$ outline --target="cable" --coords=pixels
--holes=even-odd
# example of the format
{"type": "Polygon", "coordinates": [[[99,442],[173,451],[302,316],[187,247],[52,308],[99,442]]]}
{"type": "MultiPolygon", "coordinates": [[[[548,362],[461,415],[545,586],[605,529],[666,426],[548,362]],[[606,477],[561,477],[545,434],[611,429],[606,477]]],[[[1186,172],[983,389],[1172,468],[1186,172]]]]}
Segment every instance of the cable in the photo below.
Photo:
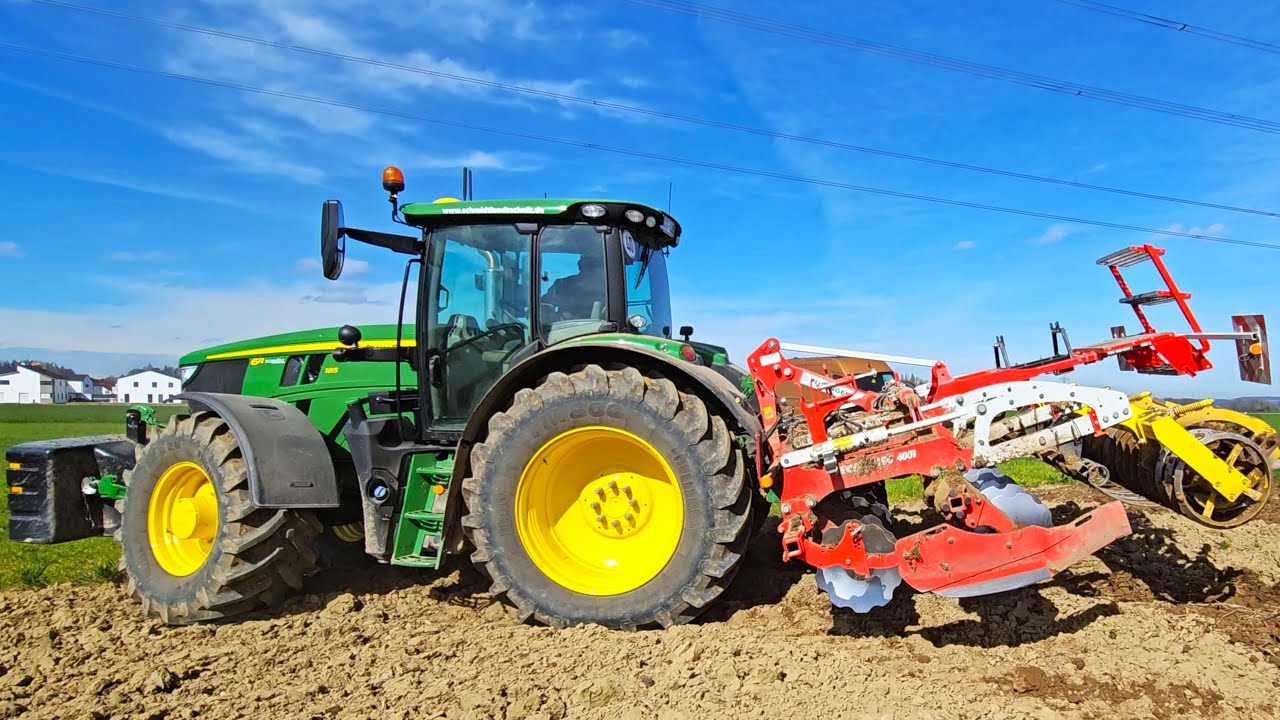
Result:
{"type": "Polygon", "coordinates": [[[688,166],[833,188],[1050,220],[1066,223],[1086,225],[1265,249],[1280,250],[1280,245],[1162,229],[1013,208],[808,177],[623,148],[619,148],[516,130],[487,126],[287,91],[263,88],[225,81],[8,43],[0,41],[0,49],[14,51],[230,89],[251,93],[296,100],[476,131],[688,166]]]}
{"type": "Polygon", "coordinates": [[[1280,46],[1195,26],[1191,24],[1134,11],[1092,0],[1057,0],[1063,3],[1140,22],[1146,24],[1205,37],[1216,40],[1280,55],[1280,46]]]}
{"type": "Polygon", "coordinates": [[[625,0],[628,2],[764,32],[897,59],[1061,93],[1248,129],[1280,135],[1280,122],[1229,113],[1099,88],[957,59],[795,25],[787,24],[764,18],[702,5],[672,0],[625,0]]]}
{"type": "Polygon", "coordinates": [[[1280,212],[1226,205],[1128,189],[1118,188],[976,165],[758,128],[727,122],[678,114],[603,100],[582,97],[353,55],[281,42],[204,27],[172,22],[58,0],[33,0],[43,4],[194,33],[320,56],[350,62],[391,69],[566,102],[576,103],[609,110],[630,113],[766,137],[952,168],[1056,185],[1154,200],[1271,217],[1280,217],[1280,212]]]}

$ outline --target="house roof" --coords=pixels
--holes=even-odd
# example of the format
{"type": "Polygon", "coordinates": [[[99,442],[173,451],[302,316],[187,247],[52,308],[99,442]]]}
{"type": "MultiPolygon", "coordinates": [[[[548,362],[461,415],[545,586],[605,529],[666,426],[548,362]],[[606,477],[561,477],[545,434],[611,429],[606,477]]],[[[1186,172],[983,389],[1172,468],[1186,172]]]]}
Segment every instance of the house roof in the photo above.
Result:
{"type": "Polygon", "coordinates": [[[181,380],[178,374],[166,372],[160,369],[152,368],[134,371],[117,379],[117,383],[127,378],[143,375],[149,373],[154,373],[177,380],[181,380]]]}
{"type": "Polygon", "coordinates": [[[33,366],[26,364],[18,364],[17,366],[51,378],[65,380],[79,380],[86,376],[72,371],[52,368],[44,366],[33,366]]]}

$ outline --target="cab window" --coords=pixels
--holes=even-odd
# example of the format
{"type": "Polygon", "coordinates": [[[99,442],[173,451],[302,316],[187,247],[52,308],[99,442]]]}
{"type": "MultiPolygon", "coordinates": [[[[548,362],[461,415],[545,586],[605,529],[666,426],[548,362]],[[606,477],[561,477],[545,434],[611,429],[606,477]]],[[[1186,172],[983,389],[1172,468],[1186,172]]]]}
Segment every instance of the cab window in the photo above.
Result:
{"type": "Polygon", "coordinates": [[[670,337],[672,324],[668,279],[664,252],[657,250],[649,250],[635,243],[627,231],[623,231],[622,238],[627,300],[627,322],[633,326],[632,318],[638,316],[645,322],[638,332],[643,334],[661,337],[670,337]]]}
{"type": "Polygon", "coordinates": [[[601,324],[608,318],[604,245],[604,237],[594,226],[586,225],[546,226],[539,235],[540,285],[540,305],[539,314],[543,338],[551,344],[579,335],[598,332],[601,324]]]}

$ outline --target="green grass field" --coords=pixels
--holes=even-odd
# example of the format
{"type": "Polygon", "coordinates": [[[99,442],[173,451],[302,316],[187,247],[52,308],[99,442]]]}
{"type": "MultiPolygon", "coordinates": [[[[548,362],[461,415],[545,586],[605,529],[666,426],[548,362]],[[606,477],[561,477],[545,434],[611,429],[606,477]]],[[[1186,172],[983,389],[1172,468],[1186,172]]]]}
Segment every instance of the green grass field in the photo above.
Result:
{"type": "MultiPolygon", "coordinates": [[[[7,538],[7,492],[0,499],[0,523],[5,529],[5,536],[0,539],[0,589],[21,586],[38,586],[51,583],[100,581],[115,578],[119,548],[110,538],[96,538],[50,546],[34,546],[11,542],[7,538]]],[[[118,405],[0,405],[0,454],[10,446],[30,441],[123,432],[124,406],[118,405]]],[[[1000,468],[1025,488],[1073,482],[1050,466],[1037,460],[1023,459],[1003,463],[1000,468]]],[[[921,478],[914,477],[888,481],[890,502],[898,502],[922,496],[921,478]]],[[[162,422],[185,408],[179,406],[157,406],[157,416],[162,422]]],[[[1280,427],[1280,413],[1258,415],[1274,426],[1280,427]]],[[[0,472],[8,472],[0,464],[0,472]]]]}
{"type": "Polygon", "coordinates": [[[1263,420],[1269,424],[1274,428],[1280,429],[1280,413],[1258,413],[1254,416],[1263,420]]]}
{"type": "MultiPolygon", "coordinates": [[[[6,491],[0,499],[0,523],[6,530],[0,542],[0,588],[19,586],[37,586],[51,583],[102,580],[114,577],[119,554],[118,546],[110,538],[96,538],[50,546],[35,546],[12,542],[7,539],[8,509],[6,491]]],[[[0,404],[0,454],[10,446],[32,441],[68,437],[122,433],[125,406],[112,404],[80,405],[24,405],[0,404]]],[[[182,406],[157,406],[157,416],[163,421],[180,410],[182,406]]],[[[7,462],[0,469],[6,476],[7,487],[7,462]]]]}

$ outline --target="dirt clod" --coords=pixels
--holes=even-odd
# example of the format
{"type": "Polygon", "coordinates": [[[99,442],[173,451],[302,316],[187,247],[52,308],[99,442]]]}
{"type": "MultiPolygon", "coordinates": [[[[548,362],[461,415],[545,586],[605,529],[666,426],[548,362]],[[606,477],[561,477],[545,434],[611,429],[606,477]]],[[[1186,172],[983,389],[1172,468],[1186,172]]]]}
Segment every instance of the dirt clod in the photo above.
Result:
{"type": "Polygon", "coordinates": [[[179,683],[179,677],[168,669],[159,669],[148,675],[142,685],[141,689],[144,693],[149,694],[169,693],[176,689],[179,683]]]}

